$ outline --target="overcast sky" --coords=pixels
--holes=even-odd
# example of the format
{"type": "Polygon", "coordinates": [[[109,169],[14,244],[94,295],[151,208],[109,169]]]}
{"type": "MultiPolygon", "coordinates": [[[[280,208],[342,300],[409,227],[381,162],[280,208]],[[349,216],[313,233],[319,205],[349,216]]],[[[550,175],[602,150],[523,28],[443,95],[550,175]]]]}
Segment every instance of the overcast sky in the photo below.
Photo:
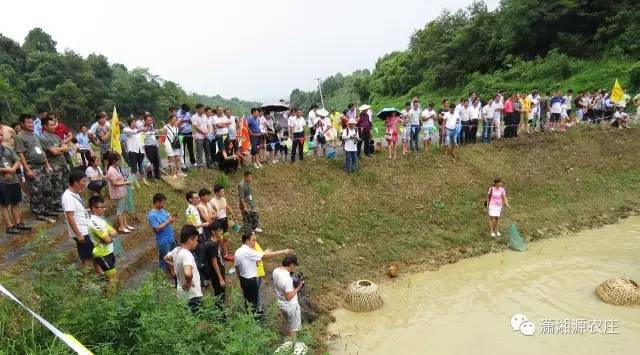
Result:
{"type": "MultiPolygon", "coordinates": [[[[357,69],[372,68],[379,57],[390,51],[406,49],[411,33],[439,15],[444,7],[454,10],[470,5],[471,0],[354,0],[311,0],[169,1],[115,0],[97,2],[84,0],[46,1],[21,0],[4,3],[5,16],[0,21],[0,33],[22,43],[27,32],[34,27],[41,27],[57,41],[59,51],[71,49],[85,56],[93,52],[104,54],[112,62],[122,63],[129,68],[146,66],[155,74],[178,83],[189,92],[263,101],[288,97],[293,88],[312,89],[315,84],[314,78],[328,76],[338,72],[350,73],[357,69]]],[[[486,0],[490,8],[495,8],[500,0],[486,0]]]]}

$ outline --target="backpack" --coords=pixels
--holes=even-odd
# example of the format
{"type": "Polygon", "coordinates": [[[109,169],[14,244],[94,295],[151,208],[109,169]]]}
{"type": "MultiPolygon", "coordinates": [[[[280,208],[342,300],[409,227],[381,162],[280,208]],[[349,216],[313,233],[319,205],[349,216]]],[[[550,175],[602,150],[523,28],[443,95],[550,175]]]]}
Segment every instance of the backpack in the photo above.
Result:
{"type": "Polygon", "coordinates": [[[199,273],[203,276],[202,279],[209,279],[213,275],[213,271],[210,265],[210,262],[207,258],[206,251],[206,241],[199,238],[198,244],[194,252],[194,256],[199,273]]]}

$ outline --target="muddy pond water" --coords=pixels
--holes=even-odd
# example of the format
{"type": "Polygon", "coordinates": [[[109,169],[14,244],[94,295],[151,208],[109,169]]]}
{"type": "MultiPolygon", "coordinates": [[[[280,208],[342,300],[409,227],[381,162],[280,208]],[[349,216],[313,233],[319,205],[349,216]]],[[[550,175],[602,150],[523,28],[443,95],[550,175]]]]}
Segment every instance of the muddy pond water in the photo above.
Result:
{"type": "Polygon", "coordinates": [[[529,250],[525,252],[506,251],[463,260],[457,263],[443,266],[437,271],[408,275],[380,285],[385,304],[381,309],[368,313],[356,313],[343,309],[335,311],[336,322],[330,325],[330,331],[339,336],[330,344],[331,354],[533,354],[537,355],[580,354],[640,354],[640,306],[623,307],[604,304],[595,293],[595,287],[605,280],[623,275],[640,282],[640,217],[629,217],[617,224],[529,244],[529,250]],[[511,319],[516,314],[523,314],[535,328],[535,334],[526,337],[521,330],[512,330],[511,319]]]}

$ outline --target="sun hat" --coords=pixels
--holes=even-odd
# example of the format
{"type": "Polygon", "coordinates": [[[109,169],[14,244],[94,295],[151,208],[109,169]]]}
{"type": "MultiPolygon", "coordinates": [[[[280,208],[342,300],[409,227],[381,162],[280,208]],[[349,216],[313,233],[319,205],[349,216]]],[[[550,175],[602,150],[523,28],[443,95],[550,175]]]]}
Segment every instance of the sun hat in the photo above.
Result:
{"type": "Polygon", "coordinates": [[[357,120],[355,118],[351,118],[348,120],[348,124],[357,124],[357,120]]]}
{"type": "Polygon", "coordinates": [[[371,106],[366,104],[364,104],[359,107],[359,111],[365,111],[371,108],[371,106]]]}
{"type": "Polygon", "coordinates": [[[322,108],[323,109],[320,109],[316,111],[316,115],[320,116],[325,117],[329,116],[329,112],[326,109],[322,108]]]}

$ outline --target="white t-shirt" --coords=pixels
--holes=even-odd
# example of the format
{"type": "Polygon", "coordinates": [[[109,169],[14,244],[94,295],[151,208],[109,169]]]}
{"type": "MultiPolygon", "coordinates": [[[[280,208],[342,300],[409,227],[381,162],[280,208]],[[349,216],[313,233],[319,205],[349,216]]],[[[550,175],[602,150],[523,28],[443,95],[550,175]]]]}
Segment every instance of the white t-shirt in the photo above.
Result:
{"type": "MultiPolygon", "coordinates": [[[[61,200],[62,207],[65,212],[73,212],[73,217],[80,233],[84,236],[88,236],[88,225],[90,216],[84,203],[81,196],[68,189],[63,194],[61,200]]],[[[65,218],[67,225],[68,234],[70,238],[75,238],[76,236],[65,218]]]]}
{"type": "Polygon", "coordinates": [[[436,116],[436,114],[435,110],[427,108],[422,113],[423,122],[422,124],[424,128],[433,128],[434,126],[434,120],[436,116]]]}
{"type": "Polygon", "coordinates": [[[102,170],[99,166],[95,168],[90,166],[88,168],[87,166],[86,172],[85,172],[88,178],[92,180],[102,178],[104,175],[102,170]]]}
{"type": "Polygon", "coordinates": [[[279,305],[288,304],[297,304],[298,302],[297,294],[288,301],[285,297],[285,292],[289,292],[294,291],[293,280],[288,271],[281,267],[277,267],[279,268],[274,269],[272,274],[274,286],[277,298],[278,303],[279,305]]]}
{"type": "Polygon", "coordinates": [[[487,104],[482,108],[482,112],[483,118],[488,119],[493,119],[494,116],[492,106],[491,104],[487,104]]]}
{"type": "Polygon", "coordinates": [[[303,117],[298,117],[294,116],[289,118],[288,123],[289,127],[292,127],[292,133],[299,133],[304,132],[304,127],[306,123],[303,117]]]}
{"type": "Polygon", "coordinates": [[[565,95],[563,98],[566,106],[568,111],[572,109],[573,101],[573,96],[569,95],[565,95]]]}
{"type": "Polygon", "coordinates": [[[194,139],[202,139],[207,138],[208,134],[211,130],[210,123],[211,120],[205,114],[201,115],[196,114],[192,116],[192,121],[193,125],[199,128],[199,130],[196,128],[193,129],[193,135],[194,139]],[[200,132],[201,129],[204,133],[200,132]]]}
{"type": "Polygon", "coordinates": [[[470,117],[469,108],[461,104],[456,108],[459,119],[464,122],[469,121],[470,117]]]}
{"type": "Polygon", "coordinates": [[[317,119],[316,136],[324,135],[324,132],[326,129],[331,127],[331,122],[329,118],[327,117],[318,117],[317,119]]]}
{"type": "Polygon", "coordinates": [[[452,130],[456,128],[457,119],[457,115],[454,113],[449,112],[445,112],[444,115],[445,123],[445,127],[450,130],[452,130]]]}
{"type": "Polygon", "coordinates": [[[313,127],[313,125],[315,125],[317,117],[315,111],[310,111],[308,115],[308,125],[309,127],[313,127]]]}
{"type": "Polygon", "coordinates": [[[221,124],[227,124],[230,122],[228,118],[224,115],[219,117],[215,115],[214,121],[214,125],[216,128],[216,135],[228,135],[229,133],[229,127],[227,127],[221,128],[216,125],[221,124]]]}
{"type": "Polygon", "coordinates": [[[347,128],[342,131],[342,139],[344,143],[344,150],[347,152],[352,152],[357,151],[357,145],[358,136],[357,129],[353,129],[347,128]]]}
{"type": "Polygon", "coordinates": [[[239,270],[239,276],[247,279],[257,277],[257,262],[261,260],[263,253],[257,251],[249,247],[244,243],[240,248],[236,250],[235,255],[235,261],[236,265],[239,270]]]}
{"type": "Polygon", "coordinates": [[[127,152],[143,153],[144,151],[142,142],[141,137],[137,129],[138,128],[133,128],[127,127],[122,130],[126,137],[127,152]]]}
{"type": "Polygon", "coordinates": [[[531,103],[532,111],[533,112],[538,112],[540,109],[540,97],[539,95],[535,95],[535,96],[530,94],[528,97],[531,103]]]}
{"type": "Polygon", "coordinates": [[[408,112],[409,117],[411,126],[415,126],[420,125],[420,110],[411,108],[408,112]]]}
{"type": "Polygon", "coordinates": [[[226,119],[230,122],[230,124],[228,128],[229,139],[232,140],[236,139],[237,137],[237,129],[236,124],[237,120],[235,116],[231,116],[227,117],[225,115],[226,119]]]}
{"type": "Polygon", "coordinates": [[[480,118],[481,105],[480,107],[479,103],[477,106],[473,105],[468,106],[469,114],[469,118],[472,120],[476,120],[480,118]]]}
{"type": "Polygon", "coordinates": [[[173,257],[173,263],[174,263],[177,281],[176,294],[178,298],[188,300],[192,298],[203,296],[201,289],[201,282],[199,272],[192,252],[184,248],[180,248],[173,257]],[[186,278],[184,272],[184,266],[191,266],[192,272],[192,279],[191,283],[192,285],[188,290],[184,290],[182,286],[186,281],[186,278]]]}

